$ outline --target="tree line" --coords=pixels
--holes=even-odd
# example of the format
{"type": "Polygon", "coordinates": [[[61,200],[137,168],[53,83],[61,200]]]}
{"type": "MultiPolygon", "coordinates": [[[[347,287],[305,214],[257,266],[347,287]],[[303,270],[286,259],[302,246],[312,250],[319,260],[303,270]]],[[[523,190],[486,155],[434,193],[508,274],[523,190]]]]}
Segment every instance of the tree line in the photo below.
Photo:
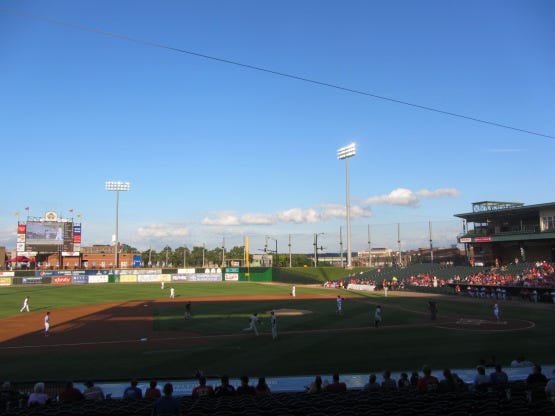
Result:
{"type": "MultiPolygon", "coordinates": [[[[223,249],[221,246],[210,250],[203,246],[194,246],[190,248],[183,246],[173,249],[168,245],[161,250],[149,249],[142,251],[142,252],[130,246],[122,245],[122,251],[125,253],[135,253],[140,252],[144,268],[145,267],[233,267],[231,263],[235,259],[243,265],[245,246],[236,246],[229,249],[223,249]]],[[[312,266],[312,259],[304,254],[291,254],[291,263],[289,255],[285,253],[276,255],[277,254],[266,254],[273,257],[273,267],[289,267],[290,263],[292,267],[301,267],[305,265],[312,266]]],[[[252,264],[253,254],[249,255],[252,264]]]]}

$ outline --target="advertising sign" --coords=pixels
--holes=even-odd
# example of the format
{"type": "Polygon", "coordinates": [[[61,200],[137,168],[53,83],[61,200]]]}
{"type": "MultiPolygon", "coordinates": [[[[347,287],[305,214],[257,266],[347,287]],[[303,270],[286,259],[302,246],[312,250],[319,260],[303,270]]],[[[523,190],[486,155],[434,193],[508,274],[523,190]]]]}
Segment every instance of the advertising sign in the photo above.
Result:
{"type": "Polygon", "coordinates": [[[108,281],[109,277],[107,273],[106,275],[89,275],[88,278],[88,283],[91,284],[108,283],[108,281]]]}
{"type": "Polygon", "coordinates": [[[88,276],[83,274],[84,275],[76,275],[72,276],[72,283],[75,284],[87,284],[89,279],[88,276]]]}
{"type": "Polygon", "coordinates": [[[22,284],[41,284],[42,282],[42,277],[26,277],[22,278],[22,284]]]}
{"type": "Polygon", "coordinates": [[[225,280],[228,281],[238,281],[239,279],[239,273],[225,273],[225,280]]]}
{"type": "Polygon", "coordinates": [[[7,286],[11,285],[11,278],[9,277],[0,277],[0,286],[7,286]]]}
{"type": "Polygon", "coordinates": [[[140,274],[142,275],[137,275],[137,281],[140,282],[159,282],[161,279],[161,275],[151,274],[140,274]]]}
{"type": "Polygon", "coordinates": [[[72,278],[73,277],[65,275],[67,276],[54,276],[52,280],[52,283],[56,285],[64,285],[71,284],[72,280],[72,278]]]}

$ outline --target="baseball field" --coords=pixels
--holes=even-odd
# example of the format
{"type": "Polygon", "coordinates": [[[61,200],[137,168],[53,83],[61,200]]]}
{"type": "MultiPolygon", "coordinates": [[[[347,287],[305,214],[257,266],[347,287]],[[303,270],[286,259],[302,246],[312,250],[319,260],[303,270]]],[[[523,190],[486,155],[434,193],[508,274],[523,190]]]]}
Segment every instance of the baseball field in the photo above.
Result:
{"type": "Polygon", "coordinates": [[[15,381],[84,380],[126,380],[130,378],[188,378],[199,368],[207,375],[291,376],[330,373],[357,373],[380,372],[386,368],[394,371],[417,370],[425,363],[437,368],[470,368],[492,356],[505,365],[522,353],[527,359],[546,365],[555,363],[555,305],[544,303],[535,304],[518,300],[500,301],[501,320],[495,321],[492,310],[493,301],[456,296],[390,291],[386,298],[382,292],[357,292],[297,284],[296,298],[291,297],[291,285],[234,282],[230,283],[171,283],[176,293],[175,299],[169,299],[169,284],[163,289],[157,284],[117,284],[11,287],[0,288],[0,357],[2,364],[2,379],[15,381]],[[260,319],[259,336],[242,330],[248,327],[249,316],[256,312],[260,319]],[[273,309],[278,317],[278,340],[273,340],[270,333],[270,313],[273,309]],[[383,325],[375,329],[373,315],[376,305],[382,305],[383,325]],[[432,298],[438,303],[439,312],[437,320],[430,320],[428,301],[432,298]],[[48,310],[51,316],[51,336],[43,335],[43,317],[48,310]],[[336,314],[336,295],[343,296],[343,315],[336,314]],[[30,298],[30,312],[18,312],[26,295],[30,298]],[[185,304],[192,301],[192,319],[184,319],[185,304]]]}

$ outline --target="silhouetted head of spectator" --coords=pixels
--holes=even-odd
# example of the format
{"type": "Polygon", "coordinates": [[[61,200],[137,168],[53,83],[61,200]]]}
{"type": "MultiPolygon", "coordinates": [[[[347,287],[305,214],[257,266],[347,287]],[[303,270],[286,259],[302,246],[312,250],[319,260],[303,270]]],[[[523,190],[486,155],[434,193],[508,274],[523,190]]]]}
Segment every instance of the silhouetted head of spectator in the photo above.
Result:
{"type": "Polygon", "coordinates": [[[164,395],[169,396],[171,396],[173,392],[173,385],[170,383],[166,383],[163,388],[163,391],[164,395]]]}

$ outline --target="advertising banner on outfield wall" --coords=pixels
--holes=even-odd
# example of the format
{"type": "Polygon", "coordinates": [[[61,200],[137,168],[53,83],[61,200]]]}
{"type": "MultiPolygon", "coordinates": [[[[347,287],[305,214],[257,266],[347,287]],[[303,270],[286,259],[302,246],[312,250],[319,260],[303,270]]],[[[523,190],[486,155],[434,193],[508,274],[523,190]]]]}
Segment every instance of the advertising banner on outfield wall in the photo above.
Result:
{"type": "Polygon", "coordinates": [[[230,273],[226,272],[224,275],[225,277],[225,281],[238,281],[239,279],[239,273],[233,273],[235,272],[230,273]]]}
{"type": "Polygon", "coordinates": [[[72,277],[70,276],[54,276],[52,279],[52,284],[59,285],[66,285],[71,284],[72,280],[72,277]]]}
{"type": "Polygon", "coordinates": [[[62,270],[58,270],[56,271],[37,271],[35,272],[35,276],[47,277],[66,276],[75,276],[84,275],[86,271],[76,271],[62,270]]]}
{"type": "Polygon", "coordinates": [[[89,284],[108,283],[109,279],[109,275],[107,274],[103,275],[89,275],[88,278],[88,282],[89,284]]]}
{"type": "Polygon", "coordinates": [[[21,278],[21,283],[24,284],[35,284],[50,283],[51,281],[51,279],[47,278],[44,279],[44,282],[42,277],[23,277],[25,278],[21,278]]]}
{"type": "Polygon", "coordinates": [[[85,274],[88,275],[107,275],[109,274],[109,270],[85,270],[85,274]]]}
{"type": "Polygon", "coordinates": [[[12,283],[12,279],[9,277],[0,277],[0,286],[10,286],[12,283]]]}
{"type": "Polygon", "coordinates": [[[158,282],[162,280],[162,275],[156,274],[150,274],[146,275],[144,274],[140,274],[138,275],[137,276],[137,281],[140,282],[148,283],[149,282],[158,282]]]}
{"type": "Polygon", "coordinates": [[[124,275],[120,275],[119,278],[119,282],[122,283],[133,283],[137,282],[137,277],[136,275],[126,274],[124,275]]]}
{"type": "Polygon", "coordinates": [[[0,277],[14,277],[15,273],[12,271],[2,271],[4,272],[0,272],[0,277]]]}
{"type": "Polygon", "coordinates": [[[193,273],[195,274],[188,274],[184,275],[182,274],[172,275],[172,281],[190,281],[203,282],[201,281],[207,282],[222,281],[222,276],[219,274],[193,273]]]}
{"type": "Polygon", "coordinates": [[[89,279],[90,278],[86,275],[78,275],[76,276],[72,276],[72,284],[87,284],[89,279]]]}
{"type": "Polygon", "coordinates": [[[162,269],[153,269],[145,270],[127,269],[124,269],[120,270],[116,270],[116,274],[125,275],[136,275],[140,274],[143,275],[151,274],[158,275],[162,274],[162,269]]]}

